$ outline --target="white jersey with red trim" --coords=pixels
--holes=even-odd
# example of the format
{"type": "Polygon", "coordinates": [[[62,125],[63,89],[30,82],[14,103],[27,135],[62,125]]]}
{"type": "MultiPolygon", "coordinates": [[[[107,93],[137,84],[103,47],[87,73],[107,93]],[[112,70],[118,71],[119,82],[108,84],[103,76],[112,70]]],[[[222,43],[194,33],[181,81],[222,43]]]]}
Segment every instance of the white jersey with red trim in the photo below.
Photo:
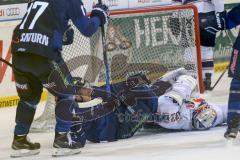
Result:
{"type": "MultiPolygon", "coordinates": [[[[157,124],[161,126],[162,127],[168,129],[185,130],[189,130],[200,129],[198,128],[193,127],[193,113],[204,100],[204,104],[205,103],[205,99],[193,99],[189,102],[185,102],[181,105],[180,105],[176,103],[170,98],[163,95],[159,97],[158,102],[158,107],[157,114],[163,116],[162,120],[157,124]]],[[[215,115],[216,113],[216,118],[209,128],[212,127],[216,126],[225,122],[226,122],[227,118],[227,105],[208,105],[214,112],[215,115]]]]}

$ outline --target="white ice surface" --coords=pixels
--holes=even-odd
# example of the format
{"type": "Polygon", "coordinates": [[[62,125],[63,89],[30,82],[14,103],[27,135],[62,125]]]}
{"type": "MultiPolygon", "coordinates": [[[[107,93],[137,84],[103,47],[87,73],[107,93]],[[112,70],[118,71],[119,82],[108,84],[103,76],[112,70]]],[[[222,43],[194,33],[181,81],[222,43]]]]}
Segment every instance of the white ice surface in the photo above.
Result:
{"type": "MultiPolygon", "coordinates": [[[[82,149],[82,153],[78,155],[66,157],[56,158],[51,157],[53,137],[54,133],[34,133],[28,134],[32,141],[36,141],[41,143],[41,153],[35,156],[24,158],[17,158],[27,160],[40,159],[78,160],[136,160],[134,159],[143,160],[230,160],[234,159],[238,160],[240,156],[240,145],[231,146],[226,147],[223,135],[226,129],[226,126],[221,127],[213,128],[207,131],[179,132],[162,133],[158,131],[150,132],[143,132],[137,135],[132,138],[115,142],[97,144],[87,143],[85,148],[82,149]]],[[[0,109],[0,160],[10,159],[11,146],[13,134],[14,120],[16,107],[0,109]]],[[[206,93],[205,96],[210,102],[217,103],[227,103],[229,80],[226,76],[224,78],[212,93],[206,93]]]]}

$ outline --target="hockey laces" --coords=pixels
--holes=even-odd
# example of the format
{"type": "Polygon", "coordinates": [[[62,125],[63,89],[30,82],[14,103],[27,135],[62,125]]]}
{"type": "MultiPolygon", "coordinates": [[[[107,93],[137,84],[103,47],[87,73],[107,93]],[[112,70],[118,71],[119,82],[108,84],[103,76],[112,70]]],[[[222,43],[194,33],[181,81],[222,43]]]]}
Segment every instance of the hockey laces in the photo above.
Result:
{"type": "Polygon", "coordinates": [[[71,137],[70,132],[67,133],[68,142],[69,146],[72,146],[74,142],[71,137]]]}

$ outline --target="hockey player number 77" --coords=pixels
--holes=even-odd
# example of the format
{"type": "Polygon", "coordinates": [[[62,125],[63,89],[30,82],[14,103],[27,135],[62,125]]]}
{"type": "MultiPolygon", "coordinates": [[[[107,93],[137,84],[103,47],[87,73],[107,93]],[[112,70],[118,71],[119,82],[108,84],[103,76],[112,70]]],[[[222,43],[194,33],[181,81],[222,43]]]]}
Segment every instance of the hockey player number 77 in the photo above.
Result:
{"type": "Polygon", "coordinates": [[[24,29],[24,26],[29,16],[32,9],[37,9],[38,6],[40,6],[40,7],[36,13],[36,14],[33,19],[29,27],[27,28],[29,29],[33,29],[35,24],[38,19],[42,14],[48,6],[50,4],[46,2],[41,2],[37,1],[33,3],[31,3],[31,4],[28,10],[27,9],[27,14],[22,23],[20,27],[20,29],[24,29]]]}

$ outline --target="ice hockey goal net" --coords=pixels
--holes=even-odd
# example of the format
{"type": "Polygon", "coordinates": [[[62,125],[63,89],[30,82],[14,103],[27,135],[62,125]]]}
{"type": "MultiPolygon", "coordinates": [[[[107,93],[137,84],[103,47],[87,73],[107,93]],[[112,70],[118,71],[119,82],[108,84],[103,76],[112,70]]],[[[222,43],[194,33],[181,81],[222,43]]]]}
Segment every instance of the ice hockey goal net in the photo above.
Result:
{"type": "Polygon", "coordinates": [[[111,17],[109,23],[105,26],[107,43],[103,46],[102,44],[100,30],[90,38],[84,37],[75,27],[75,32],[74,43],[63,48],[63,56],[71,72],[74,77],[82,77],[89,82],[93,83],[96,85],[101,85],[105,83],[105,78],[103,60],[103,48],[106,47],[108,59],[108,63],[110,67],[110,77],[112,83],[118,82],[124,80],[127,76],[141,72],[146,74],[153,81],[165,73],[172,70],[182,67],[184,67],[192,73],[199,81],[199,91],[203,93],[203,85],[201,71],[201,66],[200,45],[198,23],[198,16],[197,9],[191,5],[180,5],[176,6],[165,6],[150,8],[116,11],[111,12],[111,17]]]}
{"type": "MultiPolygon", "coordinates": [[[[168,71],[181,67],[186,67],[187,69],[192,71],[199,81],[199,86],[201,93],[203,90],[201,75],[201,67],[198,22],[197,11],[195,7],[191,5],[181,5],[177,6],[164,6],[153,8],[136,9],[132,10],[115,11],[111,12],[111,18],[106,28],[105,26],[107,42],[105,46],[107,50],[108,62],[110,66],[110,76],[112,82],[120,81],[125,78],[125,76],[142,72],[146,74],[153,80],[168,71]]],[[[63,56],[74,76],[84,77],[87,81],[96,83],[100,85],[104,83],[104,73],[103,56],[102,52],[103,48],[100,35],[100,31],[90,38],[83,37],[75,27],[75,38],[73,44],[65,47],[63,51],[63,56]]]]}

